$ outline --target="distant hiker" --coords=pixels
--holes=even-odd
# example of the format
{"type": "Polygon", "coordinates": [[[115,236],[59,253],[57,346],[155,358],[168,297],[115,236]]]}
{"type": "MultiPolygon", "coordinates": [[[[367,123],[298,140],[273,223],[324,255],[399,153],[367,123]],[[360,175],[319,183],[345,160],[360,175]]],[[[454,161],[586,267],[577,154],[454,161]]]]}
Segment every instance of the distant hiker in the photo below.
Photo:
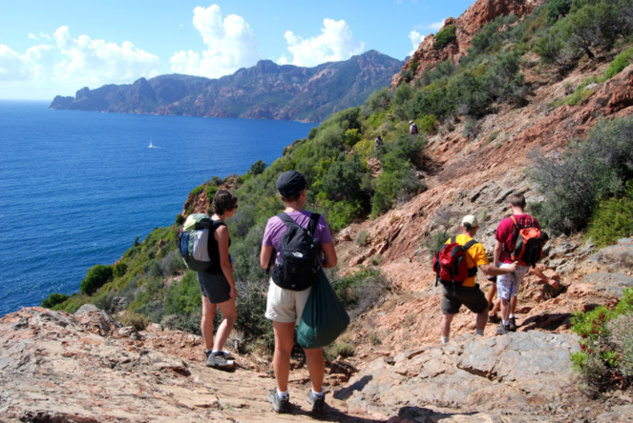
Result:
{"type": "MultiPolygon", "coordinates": [[[[523,194],[513,194],[509,200],[512,215],[501,220],[499,224],[495,235],[494,264],[506,270],[513,262],[513,257],[519,236],[520,229],[532,227],[539,229],[539,223],[534,217],[524,212],[526,202],[523,194]]],[[[502,320],[497,330],[500,335],[508,331],[517,331],[515,316],[518,292],[528,270],[527,262],[519,260],[516,272],[499,276],[496,283],[496,287],[500,301],[501,318],[502,320]]],[[[532,270],[534,274],[554,287],[558,289],[558,282],[545,276],[540,269],[534,267],[532,270]]],[[[547,238],[541,237],[541,245],[547,242],[547,238]]]]}
{"type": "Polygon", "coordinates": [[[499,275],[514,272],[516,264],[511,264],[505,269],[490,265],[486,254],[482,245],[473,239],[479,228],[478,222],[475,216],[468,215],[463,218],[461,225],[461,234],[446,241],[446,246],[455,243],[464,246],[465,252],[464,257],[467,269],[467,277],[460,284],[448,281],[442,281],[442,295],[441,310],[443,314],[441,325],[441,341],[443,345],[449,341],[450,327],[454,315],[459,312],[460,307],[464,305],[473,312],[477,314],[476,321],[476,335],[483,335],[488,315],[488,301],[476,282],[477,267],[487,275],[499,275]]]}
{"type": "Polygon", "coordinates": [[[375,140],[374,150],[378,149],[378,148],[384,144],[382,139],[380,135],[378,135],[375,140]]]}
{"type": "Polygon", "coordinates": [[[412,121],[409,121],[410,128],[409,129],[409,134],[412,135],[417,135],[419,131],[418,132],[418,128],[414,121],[410,120],[412,121]]]}
{"type": "Polygon", "coordinates": [[[229,359],[231,355],[223,349],[237,318],[235,299],[237,295],[229,250],[230,241],[228,229],[224,223],[225,219],[232,216],[237,209],[237,198],[227,190],[221,189],[214,196],[212,204],[213,214],[210,219],[215,223],[213,237],[209,236],[209,255],[213,264],[207,272],[198,272],[198,280],[201,288],[202,300],[202,308],[201,331],[205,346],[206,366],[227,370],[234,368],[234,361],[229,359]],[[218,328],[214,340],[213,333],[213,321],[218,307],[221,311],[223,319],[218,328]]]}
{"type": "MultiPolygon", "coordinates": [[[[267,269],[273,260],[278,268],[284,265],[280,260],[284,252],[279,250],[286,230],[297,230],[283,221],[281,217],[291,219],[302,228],[315,227],[313,234],[320,242],[322,253],[321,265],[327,269],[337,265],[337,258],[330,230],[325,218],[317,215],[305,210],[307,195],[307,182],[303,175],[295,171],[288,171],[281,174],[277,181],[277,188],[282,200],[286,207],[284,212],[287,216],[280,214],[269,219],[265,228],[260,259],[260,265],[267,269]]],[[[280,287],[275,279],[280,273],[273,272],[273,277],[270,279],[265,317],[273,321],[275,341],[273,365],[277,386],[267,397],[275,412],[280,413],[288,412],[290,407],[288,389],[288,383],[290,367],[290,358],[294,340],[294,327],[300,322],[303,310],[311,290],[311,286],[297,290],[280,287]]],[[[313,388],[308,392],[307,399],[314,413],[320,412],[324,407],[325,397],[323,386],[325,364],[322,349],[304,349],[310,377],[313,388]]],[[[284,281],[292,286],[296,281],[284,281]]]]}

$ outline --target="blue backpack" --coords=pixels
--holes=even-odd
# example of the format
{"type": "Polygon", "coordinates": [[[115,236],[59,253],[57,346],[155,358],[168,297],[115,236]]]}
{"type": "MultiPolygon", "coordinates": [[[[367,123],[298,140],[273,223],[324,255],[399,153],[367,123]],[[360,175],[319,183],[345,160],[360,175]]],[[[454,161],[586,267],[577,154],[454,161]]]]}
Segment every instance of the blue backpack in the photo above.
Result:
{"type": "Polygon", "coordinates": [[[213,237],[215,230],[224,222],[212,220],[207,214],[197,213],[188,216],[183,226],[180,230],[178,240],[178,249],[187,268],[197,272],[204,272],[210,269],[213,263],[209,253],[209,243],[213,237]]]}

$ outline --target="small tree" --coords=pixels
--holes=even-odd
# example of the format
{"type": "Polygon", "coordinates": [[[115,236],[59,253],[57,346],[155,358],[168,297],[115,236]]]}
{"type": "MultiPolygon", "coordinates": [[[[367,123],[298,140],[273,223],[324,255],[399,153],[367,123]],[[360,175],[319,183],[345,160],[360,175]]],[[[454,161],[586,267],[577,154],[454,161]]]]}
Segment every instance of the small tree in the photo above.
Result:
{"type": "Polygon", "coordinates": [[[95,265],[88,270],[87,275],[81,283],[80,286],[80,291],[88,295],[92,295],[96,291],[113,277],[113,270],[112,266],[104,265],[95,265]]]}

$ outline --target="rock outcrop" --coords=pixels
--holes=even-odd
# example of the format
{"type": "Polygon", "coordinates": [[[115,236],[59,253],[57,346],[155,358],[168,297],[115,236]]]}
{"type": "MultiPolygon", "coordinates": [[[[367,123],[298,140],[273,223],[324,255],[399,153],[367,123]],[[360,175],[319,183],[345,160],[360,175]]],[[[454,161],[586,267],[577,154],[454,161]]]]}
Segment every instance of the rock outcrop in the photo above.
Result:
{"type": "MultiPolygon", "coordinates": [[[[450,26],[455,26],[455,38],[442,48],[434,49],[436,39],[433,34],[429,34],[421,43],[415,52],[403,66],[401,70],[408,69],[411,62],[417,62],[417,67],[411,80],[417,79],[427,69],[433,68],[436,64],[449,59],[455,63],[462,57],[466,55],[472,39],[476,33],[482,26],[498,17],[513,14],[519,18],[531,13],[543,0],[479,0],[471,6],[458,18],[449,18],[445,20],[442,30],[450,26]]],[[[398,73],[393,76],[390,88],[394,89],[404,81],[402,73],[398,73]]]]}

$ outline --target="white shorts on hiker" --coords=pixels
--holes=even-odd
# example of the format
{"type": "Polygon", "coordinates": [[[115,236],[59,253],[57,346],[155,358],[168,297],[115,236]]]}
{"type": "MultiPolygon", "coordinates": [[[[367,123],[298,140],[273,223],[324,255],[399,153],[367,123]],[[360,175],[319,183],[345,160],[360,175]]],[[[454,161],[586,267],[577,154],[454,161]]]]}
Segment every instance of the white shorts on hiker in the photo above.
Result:
{"type": "MultiPolygon", "coordinates": [[[[507,300],[518,295],[520,286],[524,279],[529,267],[517,265],[516,272],[513,274],[506,274],[497,276],[497,286],[498,298],[507,300]]],[[[506,263],[501,263],[499,267],[503,269],[508,267],[512,264],[506,263]]]]}
{"type": "Polygon", "coordinates": [[[270,278],[265,317],[270,320],[285,323],[295,322],[298,325],[300,321],[312,287],[306,289],[301,291],[296,291],[282,288],[275,284],[272,278],[270,278]]]}

